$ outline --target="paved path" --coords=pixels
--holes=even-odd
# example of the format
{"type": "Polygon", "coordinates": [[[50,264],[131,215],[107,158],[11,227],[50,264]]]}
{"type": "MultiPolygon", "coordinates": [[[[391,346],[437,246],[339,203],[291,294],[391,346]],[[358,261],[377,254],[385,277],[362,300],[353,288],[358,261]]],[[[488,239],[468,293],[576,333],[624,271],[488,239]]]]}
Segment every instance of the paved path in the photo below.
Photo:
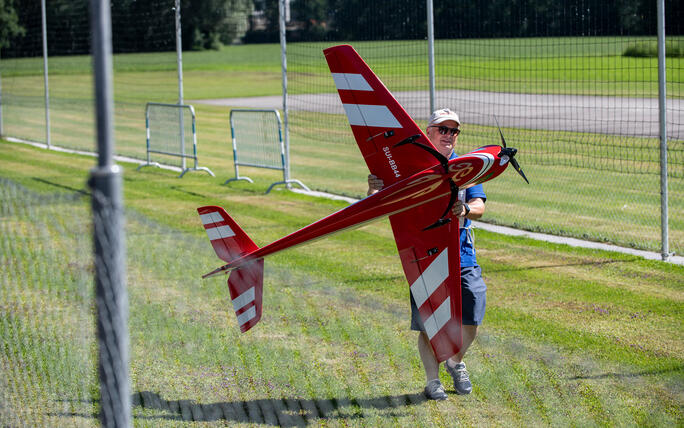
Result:
{"type": "MultiPolygon", "coordinates": [[[[625,253],[653,260],[662,260],[661,253],[639,250],[601,243],[580,240],[578,239],[532,232],[484,223],[479,221],[472,221],[475,227],[497,233],[516,236],[525,236],[533,239],[551,242],[566,244],[572,246],[597,249],[625,253]]],[[[332,194],[324,192],[312,191],[307,191],[294,188],[289,190],[294,192],[307,194],[313,196],[341,200],[351,203],[357,202],[357,199],[332,194]]],[[[52,150],[96,157],[98,153],[74,150],[52,146],[52,150]]],[[[11,142],[31,145],[40,148],[47,148],[46,144],[11,138],[5,138],[11,142]]],[[[121,156],[115,156],[115,161],[142,164],[146,161],[121,156]]],[[[667,261],[675,264],[684,265],[684,257],[680,256],[671,256],[667,261]]],[[[162,168],[168,169],[181,172],[181,168],[170,166],[162,166],[162,168]]]]}
{"type": "MultiPolygon", "coordinates": [[[[472,221],[475,228],[506,235],[515,236],[523,236],[532,239],[578,247],[596,249],[617,252],[636,256],[651,260],[657,260],[662,261],[662,255],[657,252],[639,250],[608,244],[582,240],[578,239],[534,232],[486,223],[479,221],[472,221]]],[[[292,192],[307,194],[315,196],[345,201],[351,203],[359,201],[353,198],[344,197],[323,192],[312,191],[308,192],[298,189],[291,189],[292,192]]],[[[684,265],[684,256],[671,255],[667,261],[674,264],[684,265]]]]}
{"type": "MultiPolygon", "coordinates": [[[[494,126],[494,114],[502,127],[510,127],[634,136],[659,137],[658,99],[652,98],[605,97],[595,96],[563,95],[542,95],[453,90],[437,91],[435,105],[448,106],[458,111],[464,123],[494,126]]],[[[344,114],[337,93],[332,94],[290,95],[288,99],[288,109],[295,111],[309,111],[338,114],[344,114]]],[[[237,107],[275,109],[282,109],[282,96],[265,96],[263,97],[216,99],[188,101],[191,105],[195,103],[237,107]]],[[[396,98],[413,118],[426,120],[429,112],[429,97],[426,91],[394,92],[396,98]]],[[[668,99],[668,138],[684,140],[684,99],[668,99]]]]}

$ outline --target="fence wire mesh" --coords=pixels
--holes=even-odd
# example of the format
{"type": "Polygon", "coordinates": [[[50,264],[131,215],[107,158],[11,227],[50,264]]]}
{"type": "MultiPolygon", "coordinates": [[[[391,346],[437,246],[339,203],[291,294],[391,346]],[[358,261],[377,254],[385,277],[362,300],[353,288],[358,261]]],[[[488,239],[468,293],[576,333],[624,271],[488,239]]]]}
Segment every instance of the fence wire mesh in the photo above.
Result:
{"type": "MultiPolygon", "coordinates": [[[[658,119],[655,3],[640,3],[636,9],[608,2],[578,0],[538,8],[531,3],[487,2],[479,5],[434,1],[435,35],[436,107],[449,106],[459,112],[464,123],[457,149],[462,152],[499,141],[494,118],[500,122],[510,145],[519,148],[519,159],[534,184],[524,187],[509,174],[486,186],[489,196],[485,221],[529,229],[657,251],[661,246],[658,119]]],[[[351,43],[422,127],[429,113],[426,7],[423,0],[364,3],[302,0],[293,3],[287,48],[291,174],[316,189],[362,198],[367,171],[359,156],[321,51],[335,43],[351,43]]],[[[113,5],[115,110],[117,153],[145,160],[144,104],[148,102],[176,102],[177,90],[173,0],[157,0],[132,7],[113,5]]],[[[48,4],[48,39],[52,145],[92,151],[94,134],[90,56],[60,56],[83,48],[88,32],[85,1],[72,0],[59,9],[48,4]]],[[[37,141],[46,140],[41,49],[40,7],[24,2],[18,9],[29,25],[20,43],[4,48],[0,68],[4,134],[37,141]]],[[[684,252],[684,142],[682,10],[666,0],[667,104],[670,251],[684,252]]],[[[198,118],[200,146],[218,170],[224,170],[227,116],[206,109],[198,118]]],[[[185,72],[188,83],[232,75],[206,71],[223,53],[214,52],[201,55],[201,65],[185,72]]],[[[259,5],[251,23],[278,21],[270,2],[259,5]]],[[[241,12],[225,23],[240,28],[253,6],[234,1],[233,9],[241,12]]],[[[184,32],[184,46],[210,46],[212,41],[184,32]]],[[[244,40],[260,39],[253,24],[244,40]]],[[[252,53],[266,51],[258,44],[252,53]]],[[[273,63],[279,62],[274,48],[273,63]]]]}
{"type": "MultiPolygon", "coordinates": [[[[509,145],[519,149],[518,158],[532,184],[528,186],[511,173],[485,185],[488,198],[484,221],[531,230],[657,251],[661,249],[659,110],[655,26],[623,26],[618,37],[614,35],[628,14],[613,7],[585,2],[559,3],[544,11],[513,4],[486,3],[475,6],[460,2],[435,2],[435,108],[448,107],[458,111],[463,123],[456,150],[462,153],[486,144],[500,144],[496,123],[500,123],[509,145]]],[[[331,44],[351,43],[421,127],[430,115],[426,40],[405,41],[388,32],[379,32],[390,13],[365,15],[355,9],[335,9],[335,18],[343,21],[359,15],[358,25],[368,27],[368,34],[353,32],[354,39],[340,41],[340,34],[330,30],[325,35],[299,30],[297,42],[287,43],[291,146],[329,155],[327,172],[311,171],[312,156],[300,149],[292,152],[292,173],[319,189],[362,197],[366,173],[364,164],[348,169],[338,160],[358,153],[320,51],[331,44]]],[[[684,90],[681,34],[673,33],[667,38],[667,115],[670,249],[680,253],[684,248],[684,193],[684,90]]],[[[401,22],[424,23],[423,1],[396,1],[381,7],[403,10],[401,22]]],[[[681,9],[667,2],[666,19],[680,32],[681,9]]],[[[651,17],[655,15],[655,2],[640,14],[651,17]]]]}
{"type": "Polygon", "coordinates": [[[93,319],[93,274],[92,243],[87,232],[90,227],[89,206],[82,194],[40,195],[4,178],[0,178],[0,363],[0,426],[93,426],[87,419],[97,414],[97,400],[93,392],[98,390],[95,329],[93,319]]]}
{"type": "MultiPolygon", "coordinates": [[[[455,420],[509,424],[520,422],[553,425],[612,423],[636,424],[653,419],[661,426],[676,425],[681,418],[672,410],[680,403],[676,362],[643,375],[635,369],[536,340],[526,340],[488,326],[467,359],[473,377],[491,396],[478,407],[431,406],[422,393],[424,375],[415,347],[415,334],[408,329],[407,296],[386,291],[377,293],[337,282],[323,274],[296,269],[274,257],[266,265],[263,320],[247,334],[240,333],[224,278],[200,279],[218,261],[197,219],[197,233],[189,233],[129,209],[126,213],[127,278],[129,301],[131,400],[134,426],[208,426],[243,425],[296,426],[311,424],[409,425],[418,422],[450,427],[455,420]],[[598,407],[608,415],[602,419],[590,410],[598,407]],[[512,400],[511,409],[500,409],[512,400]],[[593,400],[585,398],[590,388],[593,400]]],[[[91,241],[88,200],[82,193],[38,194],[6,179],[0,180],[0,355],[0,426],[100,426],[100,402],[97,370],[91,241]]],[[[281,234],[250,207],[243,216],[253,223],[250,230],[264,237],[281,234]]],[[[330,254],[316,243],[306,257],[335,258],[340,254],[330,254]]],[[[596,304],[573,302],[567,304],[599,317],[596,304]]],[[[379,271],[391,283],[408,291],[401,276],[379,271]]],[[[674,314],[663,315],[667,332],[676,331],[674,314]]],[[[652,319],[636,318],[630,322],[646,327],[652,319]]],[[[493,323],[502,301],[488,310],[493,323]]],[[[677,341],[662,346],[676,356],[677,341]]],[[[397,257],[389,247],[381,257],[397,257]]],[[[633,323],[620,328],[633,333],[633,323]]]]}
{"type": "Polygon", "coordinates": [[[147,115],[150,161],[162,164],[178,166],[186,165],[190,167],[194,166],[196,134],[194,110],[187,106],[180,106],[164,104],[148,104],[147,115]]]}
{"type": "MultiPolygon", "coordinates": [[[[115,117],[117,148],[120,154],[145,160],[145,103],[150,102],[176,102],[178,95],[175,42],[174,0],[153,0],[133,7],[112,7],[112,25],[115,52],[123,54],[114,56],[115,117]],[[159,71],[152,77],[143,73],[130,73],[131,69],[159,71]]],[[[50,108],[50,141],[52,145],[77,150],[93,151],[95,138],[92,68],[90,53],[89,1],[72,0],[60,4],[46,3],[47,23],[48,73],[50,108]]],[[[22,2],[16,6],[17,13],[27,17],[24,36],[2,50],[0,65],[0,77],[2,81],[4,135],[46,143],[41,17],[40,2],[22,2]]]]}
{"type": "Polygon", "coordinates": [[[279,115],[276,111],[234,110],[231,113],[231,132],[237,153],[236,157],[238,165],[246,165],[284,170],[282,127],[279,115]]]}
{"type": "MultiPolygon", "coordinates": [[[[406,327],[406,300],[350,289],[350,283],[337,284],[323,273],[291,272],[282,260],[267,265],[263,324],[246,336],[239,333],[223,280],[200,281],[214,255],[204,235],[185,233],[130,210],[126,215],[131,344],[130,350],[131,400],[136,424],[179,426],[186,420],[213,424],[250,423],[291,426],[312,423],[407,424],[419,419],[438,426],[495,419],[503,424],[591,425],[605,423],[677,425],[682,417],[674,410],[681,404],[677,362],[632,373],[615,363],[575,354],[549,343],[519,340],[494,329],[481,335],[470,357],[472,373],[493,396],[467,411],[424,405],[422,370],[413,345],[415,338],[406,327]]],[[[651,249],[658,248],[658,201],[657,142],[652,133],[653,60],[621,59],[621,52],[635,45],[653,43],[653,36],[592,37],[605,34],[613,16],[586,21],[586,36],[569,38],[557,31],[525,38],[511,30],[515,23],[489,19],[494,1],[465,23],[457,8],[438,3],[438,104],[458,109],[464,122],[460,145],[463,151],[498,140],[492,117],[498,116],[510,144],[521,149],[520,161],[534,185],[526,188],[513,173],[487,186],[489,221],[651,249]],[[475,28],[481,38],[466,37],[475,28]]],[[[38,194],[4,178],[0,179],[0,426],[97,426],[102,412],[98,381],[92,232],[88,199],[83,193],[38,194]]],[[[308,41],[290,44],[293,165],[299,176],[323,190],[362,195],[366,174],[320,51],[333,43],[308,41]]],[[[338,11],[337,20],[369,29],[364,37],[352,43],[423,127],[428,114],[423,3],[383,2],[381,13],[359,14],[338,11]],[[415,27],[414,40],[396,40],[394,30],[415,27]]],[[[138,41],[173,50],[172,1],[154,1],[161,13],[113,13],[115,21],[131,23],[131,36],[119,36],[119,71],[130,61],[163,71],[150,77],[141,72],[120,74],[117,81],[117,143],[120,153],[144,158],[144,104],[150,100],[172,101],[176,93],[174,53],[138,55],[138,41]],[[142,33],[138,21],[158,20],[169,32],[142,33]]],[[[51,74],[53,145],[91,150],[94,134],[89,57],[56,57],[59,72],[51,74]]],[[[1,63],[5,133],[42,142],[45,134],[41,62],[32,57],[1,63]]],[[[672,250],[684,249],[681,112],[681,59],[668,62],[672,250]]],[[[88,42],[85,3],[74,1],[64,21],[51,20],[57,54],[88,42]]],[[[250,206],[242,215],[252,220],[264,239],[281,236],[265,218],[291,216],[286,206],[264,214],[250,206]]],[[[41,55],[38,20],[28,29],[24,44],[12,47],[41,55]]],[[[652,312],[609,307],[647,330],[652,324],[652,312]]],[[[676,316],[664,316],[668,338],[663,355],[677,355],[676,316]]],[[[596,303],[561,302],[581,312],[608,313],[596,303]]],[[[544,27],[527,14],[514,16],[526,28],[544,27]]],[[[39,16],[34,3],[23,3],[20,12],[39,16]]],[[[601,340],[612,346],[621,340],[610,330],[601,340]]],[[[403,277],[377,271],[379,277],[403,283],[403,277]]],[[[662,351],[646,341],[648,359],[662,351]]],[[[586,329],[577,336],[594,340],[596,330],[586,329]]],[[[226,146],[226,119],[219,145],[226,146]]],[[[495,309],[490,314],[503,318],[510,313],[495,309]]],[[[567,10],[557,17],[576,16],[577,10],[567,10]]],[[[679,10],[670,10],[669,19],[679,19],[679,10]]],[[[368,280],[362,271],[353,283],[368,280]]],[[[336,41],[351,35],[337,32],[336,41]]],[[[673,297],[672,284],[663,289],[673,297]]]]}

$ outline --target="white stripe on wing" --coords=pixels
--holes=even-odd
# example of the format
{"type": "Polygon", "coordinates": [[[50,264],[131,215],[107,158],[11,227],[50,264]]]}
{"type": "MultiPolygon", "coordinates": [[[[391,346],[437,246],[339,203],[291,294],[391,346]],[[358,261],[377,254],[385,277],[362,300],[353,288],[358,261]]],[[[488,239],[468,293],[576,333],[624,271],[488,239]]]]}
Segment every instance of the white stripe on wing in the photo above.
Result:
{"type": "Polygon", "coordinates": [[[414,282],[410,287],[410,289],[417,307],[420,308],[429,298],[432,294],[447,278],[449,274],[448,257],[448,248],[445,248],[432,262],[428,267],[414,282]]]}
{"type": "Polygon", "coordinates": [[[450,297],[447,297],[444,301],[431,316],[426,319],[424,323],[424,326],[429,339],[432,339],[439,331],[449,320],[451,317],[451,312],[450,297]]]}
{"type": "Polygon", "coordinates": [[[349,73],[331,73],[335,84],[338,90],[347,90],[370,91],[374,91],[361,74],[349,73]]]}
{"type": "Polygon", "coordinates": [[[383,105],[346,104],[343,104],[350,125],[379,127],[386,128],[402,128],[402,126],[391,112],[387,106],[383,105]]]}

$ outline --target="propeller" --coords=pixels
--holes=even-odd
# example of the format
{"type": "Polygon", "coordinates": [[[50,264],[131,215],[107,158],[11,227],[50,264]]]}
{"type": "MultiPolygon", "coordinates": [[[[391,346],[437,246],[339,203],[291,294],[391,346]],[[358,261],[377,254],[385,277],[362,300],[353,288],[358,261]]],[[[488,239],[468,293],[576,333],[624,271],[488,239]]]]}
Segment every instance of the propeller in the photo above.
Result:
{"type": "Polygon", "coordinates": [[[517,149],[513,148],[507,148],[506,142],[499,125],[498,119],[494,116],[501,139],[502,144],[503,148],[499,154],[500,158],[504,161],[509,161],[513,167],[524,180],[529,184],[529,182],[514,156],[517,152],[517,149]]]}
{"type": "MultiPolygon", "coordinates": [[[[522,178],[529,184],[529,182],[519,165],[515,157],[517,149],[507,147],[505,139],[498,123],[498,119],[494,116],[501,139],[503,147],[499,154],[500,159],[504,162],[509,162],[522,178]]],[[[394,145],[396,147],[408,144],[412,144],[425,150],[435,157],[442,166],[445,174],[448,172],[448,159],[432,147],[421,144],[415,141],[422,135],[416,134],[405,139],[394,145]]],[[[424,228],[423,231],[443,226],[450,223],[451,219],[448,215],[457,199],[459,190],[453,180],[449,180],[451,194],[449,202],[445,211],[436,222],[424,228]]]]}
{"type": "MultiPolygon", "coordinates": [[[[499,156],[502,162],[509,162],[522,178],[529,184],[528,180],[515,158],[517,152],[517,148],[508,147],[498,122],[498,119],[494,116],[501,139],[502,147],[499,156]]],[[[424,231],[442,226],[447,224],[452,220],[447,216],[457,199],[459,189],[452,180],[449,180],[451,194],[447,209],[437,221],[423,229],[424,231]]],[[[443,164],[445,172],[448,170],[446,164],[448,162],[445,157],[435,150],[419,144],[415,142],[416,136],[412,136],[401,142],[396,146],[411,143],[417,145],[431,153],[443,164]]]]}

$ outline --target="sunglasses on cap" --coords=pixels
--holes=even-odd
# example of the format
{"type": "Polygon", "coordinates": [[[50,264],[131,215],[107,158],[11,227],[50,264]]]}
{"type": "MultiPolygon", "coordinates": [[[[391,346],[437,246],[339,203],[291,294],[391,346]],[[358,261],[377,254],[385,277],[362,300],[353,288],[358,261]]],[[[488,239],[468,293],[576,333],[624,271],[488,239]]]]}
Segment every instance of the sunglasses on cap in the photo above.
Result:
{"type": "Polygon", "coordinates": [[[442,135],[444,135],[448,134],[451,136],[455,136],[459,135],[461,130],[458,128],[452,128],[445,126],[432,125],[428,127],[433,127],[438,128],[438,132],[442,135]]]}

